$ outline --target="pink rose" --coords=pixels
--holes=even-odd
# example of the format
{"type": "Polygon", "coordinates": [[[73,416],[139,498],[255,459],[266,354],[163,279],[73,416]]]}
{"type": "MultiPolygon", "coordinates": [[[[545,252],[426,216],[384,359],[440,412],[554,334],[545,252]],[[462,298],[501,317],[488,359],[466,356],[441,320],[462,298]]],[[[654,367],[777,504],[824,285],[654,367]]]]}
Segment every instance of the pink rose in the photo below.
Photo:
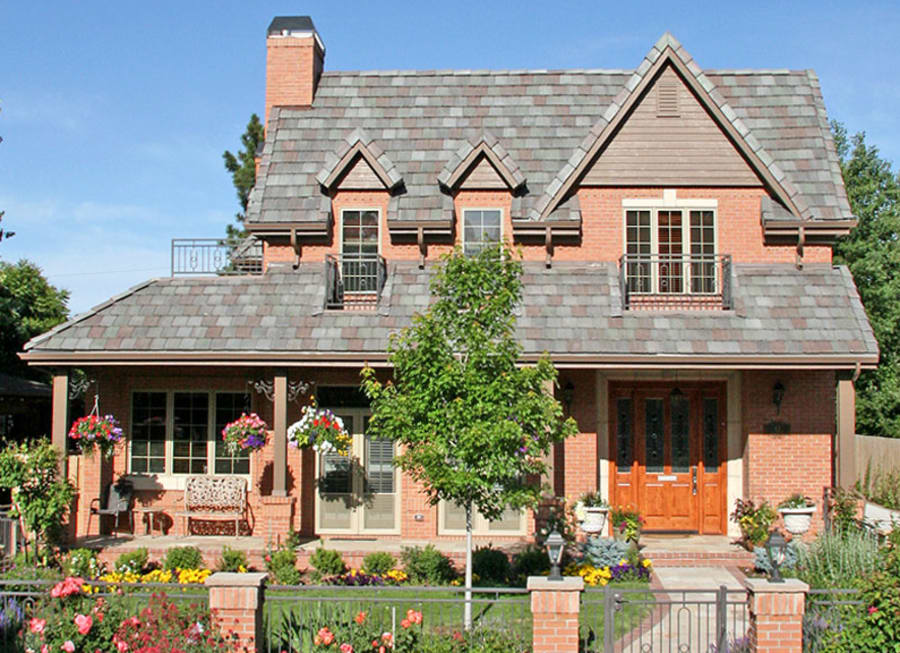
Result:
{"type": "Polygon", "coordinates": [[[78,614],[74,617],[74,622],[78,629],[79,634],[86,635],[90,630],[93,624],[93,620],[90,616],[78,614]]]}
{"type": "Polygon", "coordinates": [[[353,653],[353,648],[351,644],[347,643],[343,643],[342,645],[341,643],[340,649],[341,653],[353,653]]]}
{"type": "Polygon", "coordinates": [[[119,640],[116,644],[117,648],[120,653],[123,653],[128,650],[129,646],[124,640],[119,640]]]}
{"type": "Polygon", "coordinates": [[[46,625],[46,620],[37,618],[33,618],[29,620],[29,628],[32,633],[36,633],[38,634],[43,633],[46,625]]]}
{"type": "Polygon", "coordinates": [[[75,649],[74,643],[70,640],[66,640],[61,647],[66,653],[74,653],[75,649]]]}
{"type": "Polygon", "coordinates": [[[41,653],[49,653],[49,647],[47,644],[43,644],[41,648],[41,653]]]}

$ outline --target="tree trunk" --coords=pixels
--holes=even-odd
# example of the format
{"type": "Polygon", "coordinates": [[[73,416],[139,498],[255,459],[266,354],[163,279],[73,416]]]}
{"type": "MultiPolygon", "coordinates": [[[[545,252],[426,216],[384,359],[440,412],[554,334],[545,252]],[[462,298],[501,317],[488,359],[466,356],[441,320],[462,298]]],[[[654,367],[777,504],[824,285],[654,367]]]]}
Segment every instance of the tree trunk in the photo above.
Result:
{"type": "Polygon", "coordinates": [[[466,504],[466,543],[465,594],[464,619],[464,627],[466,631],[470,631],[472,626],[472,556],[472,504],[470,502],[466,504]]]}

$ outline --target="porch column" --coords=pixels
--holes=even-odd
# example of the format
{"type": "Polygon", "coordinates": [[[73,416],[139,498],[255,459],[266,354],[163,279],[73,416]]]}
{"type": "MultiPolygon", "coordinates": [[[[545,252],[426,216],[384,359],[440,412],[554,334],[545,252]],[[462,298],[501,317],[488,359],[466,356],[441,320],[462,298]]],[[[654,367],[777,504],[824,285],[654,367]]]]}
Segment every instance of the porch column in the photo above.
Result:
{"type": "Polygon", "coordinates": [[[273,426],[274,434],[273,483],[272,495],[282,497],[287,496],[287,384],[287,372],[281,369],[274,376],[273,426]]]}
{"type": "Polygon", "coordinates": [[[836,485],[840,487],[851,488],[857,479],[856,453],[855,390],[852,379],[839,377],[837,391],[837,404],[836,463],[835,467],[836,475],[836,485]]]}
{"type": "Polygon", "coordinates": [[[584,580],[579,577],[565,577],[559,580],[553,580],[546,577],[529,577],[527,583],[531,598],[533,653],[576,653],[579,649],[579,618],[581,593],[584,588],[584,580]]]}
{"type": "Polygon", "coordinates": [[[744,584],[748,591],[749,624],[748,637],[751,651],[759,653],[779,653],[789,651],[802,651],[802,624],[805,611],[805,598],[810,586],[797,579],[786,579],[781,583],[772,583],[765,579],[744,579],[744,584]]]}
{"type": "Polygon", "coordinates": [[[67,434],[69,422],[68,405],[69,383],[69,370],[54,370],[52,380],[52,412],[51,443],[61,453],[59,465],[62,478],[67,478],[67,434]]]}
{"type": "Polygon", "coordinates": [[[263,616],[264,591],[267,573],[234,573],[218,572],[209,576],[205,581],[209,594],[209,608],[216,623],[224,634],[236,636],[236,650],[241,646],[243,651],[254,652],[263,651],[264,641],[263,616]]]}

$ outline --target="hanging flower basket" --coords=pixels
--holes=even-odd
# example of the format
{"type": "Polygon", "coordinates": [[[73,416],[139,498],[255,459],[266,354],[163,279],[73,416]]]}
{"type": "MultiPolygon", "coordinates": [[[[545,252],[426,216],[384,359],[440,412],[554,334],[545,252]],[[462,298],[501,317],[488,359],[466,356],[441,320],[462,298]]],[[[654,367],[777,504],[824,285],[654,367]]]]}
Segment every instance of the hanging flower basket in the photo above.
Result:
{"type": "Polygon", "coordinates": [[[83,453],[91,454],[95,449],[99,449],[103,456],[107,458],[111,457],[115,446],[124,439],[123,432],[117,421],[112,415],[101,416],[92,413],[75,421],[71,427],[68,435],[75,448],[83,453]]]}
{"type": "Polygon", "coordinates": [[[319,408],[313,403],[303,408],[300,419],[289,427],[287,433],[288,443],[293,447],[302,449],[309,447],[320,453],[335,452],[340,455],[347,455],[352,438],[345,428],[342,420],[329,410],[319,408]]]}
{"type": "Polygon", "coordinates": [[[268,437],[267,424],[255,413],[243,413],[238,419],[226,425],[222,431],[222,435],[226,450],[233,456],[246,452],[256,451],[261,449],[266,445],[268,437]]]}

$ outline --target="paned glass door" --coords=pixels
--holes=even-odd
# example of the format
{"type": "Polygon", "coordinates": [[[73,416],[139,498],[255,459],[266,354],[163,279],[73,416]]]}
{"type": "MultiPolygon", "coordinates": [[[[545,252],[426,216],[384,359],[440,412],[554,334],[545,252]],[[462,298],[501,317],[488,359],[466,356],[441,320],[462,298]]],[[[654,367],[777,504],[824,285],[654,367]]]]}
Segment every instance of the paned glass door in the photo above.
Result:
{"type": "Polygon", "coordinates": [[[317,532],[352,533],[375,532],[395,532],[398,528],[398,474],[393,465],[394,451],[393,442],[372,437],[365,434],[369,419],[368,409],[343,408],[333,410],[341,418],[352,437],[351,448],[346,456],[334,452],[317,455],[317,532]]]}

